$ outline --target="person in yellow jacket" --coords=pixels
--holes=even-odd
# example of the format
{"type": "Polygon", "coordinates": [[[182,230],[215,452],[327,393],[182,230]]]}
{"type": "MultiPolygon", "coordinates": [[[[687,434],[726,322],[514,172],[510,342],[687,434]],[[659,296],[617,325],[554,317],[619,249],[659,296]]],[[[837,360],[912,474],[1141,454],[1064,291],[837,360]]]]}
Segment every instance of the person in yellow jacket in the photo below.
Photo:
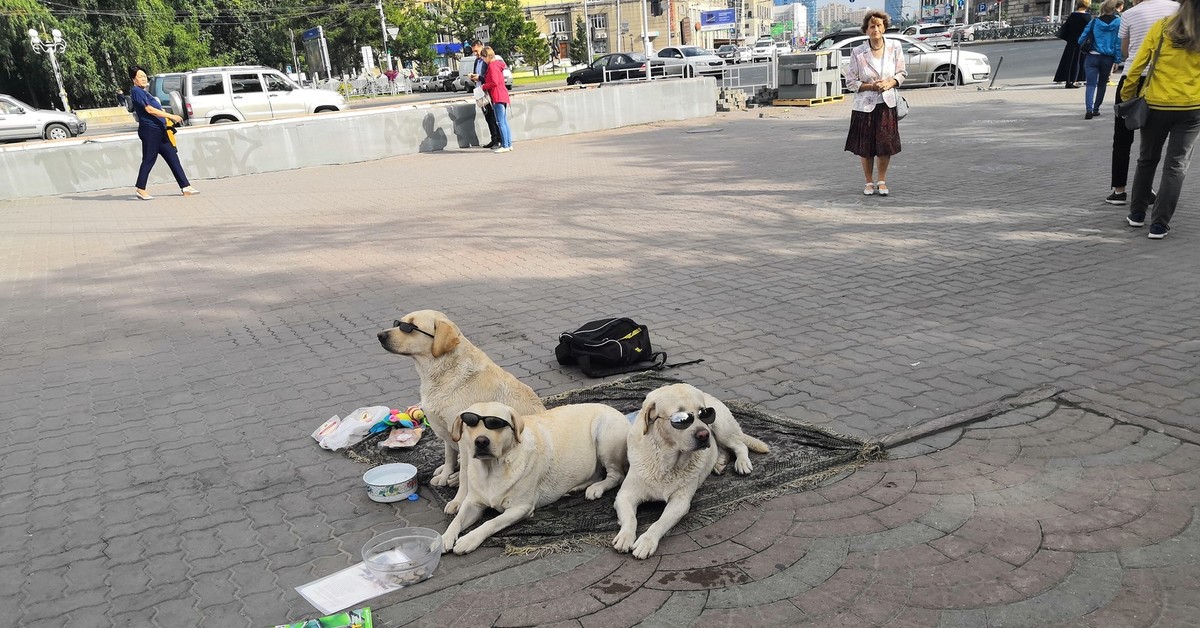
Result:
{"type": "MultiPolygon", "coordinates": [[[[1140,131],[1140,150],[1132,188],[1131,209],[1126,221],[1132,227],[1144,226],[1152,194],[1152,185],[1165,143],[1166,158],[1156,200],[1150,218],[1149,239],[1162,239],[1168,233],[1196,141],[1200,133],[1200,0],[1181,0],[1176,14],[1158,21],[1149,30],[1129,69],[1128,76],[1139,76],[1157,54],[1152,73],[1145,82],[1143,95],[1149,108],[1149,117],[1140,131]]],[[[1128,100],[1137,96],[1137,81],[1126,81],[1122,87],[1121,100],[1128,100]]]]}

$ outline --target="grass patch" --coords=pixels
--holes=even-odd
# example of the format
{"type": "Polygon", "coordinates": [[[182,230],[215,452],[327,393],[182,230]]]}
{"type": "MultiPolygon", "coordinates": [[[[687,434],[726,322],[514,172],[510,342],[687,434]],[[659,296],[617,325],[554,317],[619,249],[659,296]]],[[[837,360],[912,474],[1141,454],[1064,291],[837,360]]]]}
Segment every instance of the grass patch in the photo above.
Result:
{"type": "Polygon", "coordinates": [[[565,84],[569,72],[559,72],[557,73],[546,73],[539,76],[535,76],[531,74],[514,74],[513,79],[514,86],[518,86],[534,84],[539,84],[559,82],[565,84]]]}

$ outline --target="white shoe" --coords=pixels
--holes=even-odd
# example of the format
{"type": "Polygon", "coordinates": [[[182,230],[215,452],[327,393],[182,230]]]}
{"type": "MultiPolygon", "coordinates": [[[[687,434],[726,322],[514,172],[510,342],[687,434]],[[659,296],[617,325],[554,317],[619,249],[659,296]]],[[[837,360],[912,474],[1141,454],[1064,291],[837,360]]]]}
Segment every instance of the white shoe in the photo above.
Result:
{"type": "Polygon", "coordinates": [[[862,194],[869,196],[875,194],[874,183],[866,183],[862,194]]]}
{"type": "Polygon", "coordinates": [[[509,147],[501,147],[493,150],[494,153],[500,153],[511,152],[513,148],[509,147]]]}

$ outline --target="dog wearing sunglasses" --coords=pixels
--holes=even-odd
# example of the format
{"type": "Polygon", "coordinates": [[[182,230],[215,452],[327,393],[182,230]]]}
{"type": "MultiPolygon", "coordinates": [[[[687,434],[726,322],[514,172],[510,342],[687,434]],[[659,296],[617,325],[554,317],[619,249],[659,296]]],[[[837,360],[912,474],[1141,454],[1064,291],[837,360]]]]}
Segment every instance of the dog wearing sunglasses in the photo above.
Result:
{"type": "Polygon", "coordinates": [[[457,439],[451,437],[451,425],[458,414],[474,403],[491,401],[503,403],[519,412],[530,414],[545,411],[545,406],[531,388],[497,365],[481,350],[471,343],[444,313],[432,310],[411,312],[395,322],[392,327],[378,333],[378,338],[385,351],[412,358],[420,381],[420,404],[434,433],[444,442],[444,464],[435,469],[429,484],[436,486],[459,486],[456,495],[445,507],[445,514],[455,514],[465,498],[467,483],[463,477],[468,472],[460,457],[457,439]]]}
{"type": "Polygon", "coordinates": [[[586,499],[593,500],[620,484],[627,466],[626,447],[629,422],[621,412],[604,404],[571,404],[534,414],[523,414],[502,403],[476,403],[456,417],[450,434],[466,457],[468,490],[463,504],[443,535],[444,551],[462,555],[475,550],[489,537],[531,515],[535,509],[552,503],[568,493],[583,490],[586,499]],[[501,513],[463,536],[462,531],[477,522],[488,507],[501,513]]]}
{"type": "Polygon", "coordinates": [[[753,469],[747,452],[768,453],[770,448],[763,442],[744,433],[728,408],[718,399],[688,384],[674,384],[656,389],[648,394],[627,436],[629,471],[615,499],[615,505],[620,529],[612,543],[618,552],[632,552],[635,558],[644,559],[656,553],[660,540],[689,512],[693,496],[710,473],[722,474],[732,452],[735,473],[746,475],[753,469]],[[666,505],[660,517],[641,536],[637,536],[637,507],[648,501],[665,501],[666,505]]]}

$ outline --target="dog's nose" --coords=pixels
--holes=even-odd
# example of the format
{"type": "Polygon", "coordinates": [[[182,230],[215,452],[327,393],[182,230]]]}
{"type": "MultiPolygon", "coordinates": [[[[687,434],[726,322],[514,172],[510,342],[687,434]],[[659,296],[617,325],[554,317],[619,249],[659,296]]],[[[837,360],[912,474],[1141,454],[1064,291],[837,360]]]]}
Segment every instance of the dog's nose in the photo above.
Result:
{"type": "Polygon", "coordinates": [[[700,429],[695,434],[696,441],[707,442],[710,436],[710,432],[707,430],[700,429]]]}
{"type": "Polygon", "coordinates": [[[474,442],[477,449],[486,450],[490,445],[490,441],[488,437],[484,436],[477,436],[474,442]]]}
{"type": "Polygon", "coordinates": [[[387,335],[387,331],[386,330],[378,333],[377,336],[378,339],[381,343],[382,344],[386,342],[387,335]]]}

